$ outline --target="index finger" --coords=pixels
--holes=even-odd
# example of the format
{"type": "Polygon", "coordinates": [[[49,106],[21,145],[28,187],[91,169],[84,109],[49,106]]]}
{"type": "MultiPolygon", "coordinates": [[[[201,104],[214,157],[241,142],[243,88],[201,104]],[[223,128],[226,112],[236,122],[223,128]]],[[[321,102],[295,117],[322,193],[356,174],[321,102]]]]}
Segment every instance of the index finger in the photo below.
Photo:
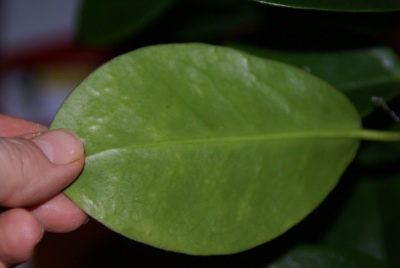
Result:
{"type": "Polygon", "coordinates": [[[40,124],[31,122],[26,120],[14,117],[1,114],[0,115],[0,137],[13,137],[22,135],[28,133],[36,132],[47,131],[47,127],[44,126],[40,124]]]}

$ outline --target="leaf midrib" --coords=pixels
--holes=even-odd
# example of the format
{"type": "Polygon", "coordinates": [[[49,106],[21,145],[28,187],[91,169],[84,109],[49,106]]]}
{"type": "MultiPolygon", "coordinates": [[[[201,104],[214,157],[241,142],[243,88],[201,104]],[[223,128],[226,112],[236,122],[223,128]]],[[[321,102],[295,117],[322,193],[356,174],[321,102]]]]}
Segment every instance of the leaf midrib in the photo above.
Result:
{"type": "MultiPolygon", "coordinates": [[[[270,142],[279,140],[302,139],[325,138],[337,138],[360,139],[368,139],[377,140],[371,136],[385,133],[387,132],[383,132],[371,130],[360,129],[347,129],[325,130],[309,131],[277,133],[271,133],[259,135],[253,135],[221,137],[198,138],[194,139],[167,140],[156,142],[151,142],[147,143],[130,145],[125,147],[117,147],[103,150],[87,156],[87,158],[94,157],[107,152],[122,150],[131,150],[162,146],[178,145],[222,143],[249,142],[270,142]]],[[[400,140],[400,133],[399,138],[400,140]]]]}

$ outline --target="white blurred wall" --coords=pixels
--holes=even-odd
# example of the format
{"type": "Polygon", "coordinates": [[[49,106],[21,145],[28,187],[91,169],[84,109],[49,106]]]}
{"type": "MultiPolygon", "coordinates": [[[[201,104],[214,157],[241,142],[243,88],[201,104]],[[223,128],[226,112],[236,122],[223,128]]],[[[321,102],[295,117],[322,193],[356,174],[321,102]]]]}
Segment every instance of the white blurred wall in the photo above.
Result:
{"type": "Polygon", "coordinates": [[[80,0],[0,0],[0,58],[6,66],[1,69],[0,78],[0,112],[45,124],[49,124],[54,114],[64,99],[76,84],[65,80],[61,81],[50,77],[37,79],[37,71],[31,65],[40,66],[40,56],[37,60],[34,56],[44,54],[55,47],[64,47],[72,44],[78,8],[80,0]]]}

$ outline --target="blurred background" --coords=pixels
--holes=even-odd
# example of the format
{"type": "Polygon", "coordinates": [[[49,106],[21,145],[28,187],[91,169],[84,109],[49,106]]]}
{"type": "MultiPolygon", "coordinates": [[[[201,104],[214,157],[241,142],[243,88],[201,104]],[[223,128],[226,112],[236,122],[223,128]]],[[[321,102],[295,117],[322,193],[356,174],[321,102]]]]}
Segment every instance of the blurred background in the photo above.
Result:
{"type": "MultiPolygon", "coordinates": [[[[101,64],[114,56],[142,46],[162,43],[185,42],[202,42],[232,46],[259,55],[285,61],[303,67],[306,60],[297,60],[295,55],[288,54],[283,56],[276,52],[281,49],[298,52],[342,50],[364,48],[389,45],[395,54],[400,52],[400,26],[398,12],[368,14],[324,12],[282,8],[245,1],[236,0],[202,1],[157,0],[153,4],[139,1],[103,1],[99,2],[78,0],[36,0],[30,4],[25,1],[0,0],[0,112],[39,122],[48,125],[63,99],[92,71],[101,64]],[[82,2],[87,4],[81,9],[82,2]]],[[[329,74],[320,73],[320,76],[341,89],[341,85],[332,77],[334,72],[343,68],[332,66],[329,74]]],[[[389,66],[385,71],[375,75],[393,75],[394,68],[389,66]]],[[[358,72],[348,67],[342,73],[358,72]]],[[[353,74],[346,74],[351,79],[353,74]]],[[[384,90],[383,95],[387,94],[388,90],[384,90]]],[[[346,94],[351,98],[351,93],[346,94]]]]}
{"type": "Polygon", "coordinates": [[[74,40],[79,4],[79,0],[64,1],[60,0],[36,0],[30,3],[24,1],[0,0],[0,7],[0,113],[9,114],[48,125],[63,100],[74,87],[81,82],[84,77],[105,60],[104,52],[87,49],[80,49],[76,47],[74,40]]]}
{"type": "MultiPolygon", "coordinates": [[[[93,70],[110,57],[106,49],[80,48],[76,45],[74,38],[80,1],[76,0],[44,0],[26,1],[0,0],[0,113],[16,116],[44,124],[49,125],[55,113],[69,92],[74,88],[93,70]]],[[[87,224],[89,232],[82,232],[83,236],[80,231],[70,236],[71,244],[57,237],[54,243],[50,234],[40,246],[44,248],[43,257],[38,257],[34,264],[32,260],[17,267],[80,267],[79,257],[73,255],[87,252],[83,247],[72,248],[75,241],[87,246],[86,241],[91,241],[99,246],[99,241],[91,237],[98,229],[103,230],[101,226],[94,223],[96,227],[92,228],[87,224]]]]}
{"type": "MultiPolygon", "coordinates": [[[[398,114],[400,107],[400,64],[398,58],[400,51],[400,12],[375,13],[333,12],[290,9],[259,4],[255,1],[213,0],[164,0],[144,1],[122,0],[36,0],[32,1],[0,0],[0,112],[48,125],[65,97],[93,70],[114,56],[139,47],[153,44],[196,41],[236,47],[258,55],[288,62],[313,73],[333,84],[353,101],[363,118],[365,126],[375,128],[393,128],[393,120],[369,102],[369,96],[377,94],[385,98],[398,114]]],[[[327,245],[356,252],[356,259],[367,257],[365,263],[373,265],[360,267],[387,267],[378,265],[388,262],[400,265],[400,216],[400,207],[392,204],[400,204],[398,166],[400,148],[392,145],[382,148],[361,148],[361,154],[335,190],[320,207],[296,227],[272,242],[234,256],[198,257],[162,251],[124,238],[114,233],[92,219],[80,229],[68,234],[47,234],[37,248],[34,258],[19,268],[120,267],[158,267],[160,262],[178,267],[250,267],[290,267],[275,265],[274,261],[286,257],[294,266],[298,245],[311,242],[319,247],[305,250],[297,267],[314,267],[305,256],[317,256],[317,261],[325,259],[332,251],[321,251],[327,245]],[[385,184],[384,196],[394,202],[380,203],[372,198],[382,194],[380,181],[396,175],[396,186],[385,184]],[[389,216],[381,222],[375,219],[384,214],[389,216]],[[379,175],[374,182],[369,178],[370,174],[379,175]],[[389,226],[390,232],[383,228],[383,222],[389,226]],[[359,170],[373,171],[367,175],[359,170]],[[359,224],[354,230],[354,222],[359,224]]],[[[349,256],[334,251],[338,259],[350,260],[349,256]]],[[[328,267],[345,267],[332,261],[328,267]]],[[[364,0],[366,4],[380,1],[364,0]]]]}

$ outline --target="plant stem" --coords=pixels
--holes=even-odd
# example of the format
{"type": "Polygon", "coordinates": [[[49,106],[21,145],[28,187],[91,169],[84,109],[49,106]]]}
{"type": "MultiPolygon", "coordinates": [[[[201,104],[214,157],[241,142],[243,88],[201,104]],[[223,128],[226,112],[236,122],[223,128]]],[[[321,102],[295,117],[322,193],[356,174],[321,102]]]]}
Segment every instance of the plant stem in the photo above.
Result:
{"type": "Polygon", "coordinates": [[[371,141],[388,142],[400,142],[400,132],[383,131],[377,130],[366,129],[362,129],[362,130],[352,133],[355,138],[359,138],[359,139],[371,141]]]}

